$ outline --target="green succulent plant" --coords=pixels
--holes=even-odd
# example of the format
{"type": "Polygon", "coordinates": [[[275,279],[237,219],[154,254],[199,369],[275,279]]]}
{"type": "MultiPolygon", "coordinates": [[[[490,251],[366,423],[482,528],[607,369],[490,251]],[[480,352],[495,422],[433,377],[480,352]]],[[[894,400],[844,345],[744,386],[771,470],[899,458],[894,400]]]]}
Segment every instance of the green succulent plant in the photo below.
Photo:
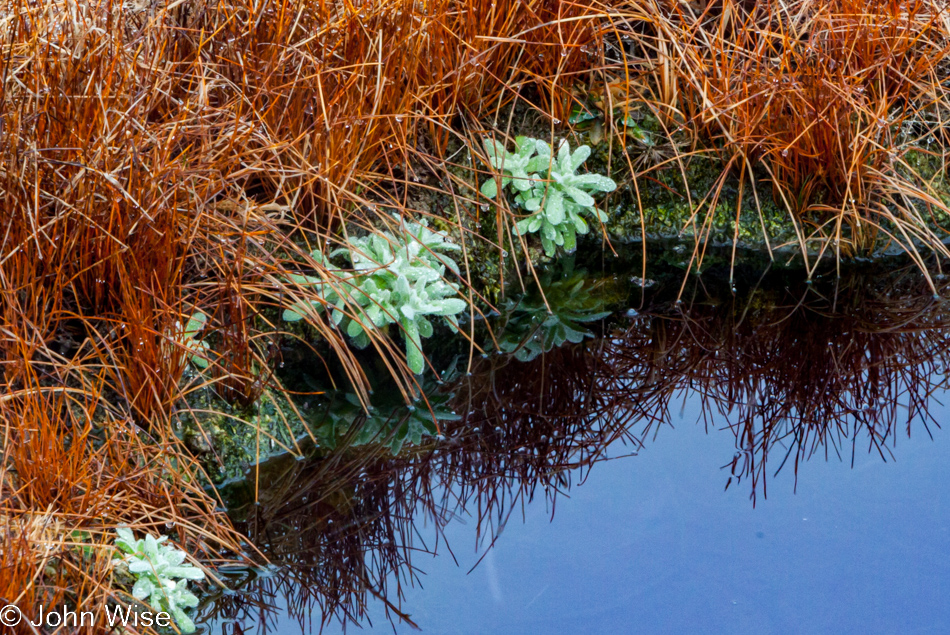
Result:
{"type": "MultiPolygon", "coordinates": [[[[537,172],[539,168],[531,159],[536,158],[538,140],[522,136],[518,136],[516,140],[515,152],[508,152],[503,144],[493,139],[485,139],[483,143],[491,166],[502,175],[500,180],[502,188],[511,185],[513,189],[519,192],[527,192],[532,190],[533,186],[532,180],[541,177],[530,176],[528,172],[537,172]]],[[[481,193],[488,198],[495,198],[498,193],[498,181],[493,176],[481,186],[481,193]]]]}
{"type": "MultiPolygon", "coordinates": [[[[576,246],[576,235],[588,233],[589,227],[584,215],[603,222],[609,217],[597,208],[592,193],[613,191],[618,185],[608,177],[597,174],[577,174],[577,171],[590,155],[590,146],[580,146],[572,153],[566,140],[561,141],[554,156],[552,147],[542,140],[517,137],[515,152],[509,152],[495,140],[485,140],[484,146],[492,167],[501,173],[501,188],[508,187],[515,192],[515,202],[531,214],[516,223],[515,228],[520,235],[539,232],[545,253],[552,257],[560,246],[570,253],[576,246]]],[[[481,193],[489,199],[499,195],[499,180],[494,177],[482,184],[481,193]]]]}
{"type": "Polygon", "coordinates": [[[199,599],[187,589],[188,580],[201,580],[206,576],[199,568],[183,564],[186,558],[185,552],[170,545],[163,544],[168,538],[164,536],[155,539],[151,534],[137,540],[130,528],[118,528],[115,545],[125,556],[114,560],[112,564],[124,563],[135,578],[132,594],[135,599],[147,602],[155,610],[169,613],[183,633],[193,633],[196,625],[183,609],[196,607],[199,599]]]}
{"type": "MultiPolygon", "coordinates": [[[[421,374],[425,367],[421,339],[432,336],[433,326],[430,317],[442,317],[453,331],[458,330],[455,316],[467,308],[468,304],[459,294],[459,285],[445,281],[446,269],[458,274],[458,264],[442,252],[459,250],[459,246],[440,233],[429,229],[424,222],[407,224],[400,219],[400,230],[395,236],[388,232],[350,238],[348,246],[331,252],[330,257],[345,256],[352,265],[352,270],[336,270],[338,280],[332,282],[312,276],[296,275],[291,278],[298,284],[315,288],[320,299],[309,301],[315,311],[331,305],[331,320],[350,336],[355,345],[363,348],[370,343],[368,332],[381,330],[398,323],[406,341],[407,366],[416,374],[421,374]]],[[[298,303],[283,312],[283,320],[294,321],[302,319],[307,309],[298,303]]],[[[322,253],[314,252],[313,257],[329,269],[329,263],[322,253]]]]}

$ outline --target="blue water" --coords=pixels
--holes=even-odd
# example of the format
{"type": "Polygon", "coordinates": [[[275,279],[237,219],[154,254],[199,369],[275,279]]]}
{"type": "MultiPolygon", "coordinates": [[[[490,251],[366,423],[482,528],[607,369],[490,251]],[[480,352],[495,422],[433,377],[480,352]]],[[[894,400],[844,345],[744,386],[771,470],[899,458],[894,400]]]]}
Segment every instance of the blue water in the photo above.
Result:
{"type": "MultiPolygon", "coordinates": [[[[849,445],[843,460],[818,456],[803,464],[796,480],[789,465],[773,479],[770,463],[768,498],[751,505],[748,481],[723,490],[730,472],[722,468],[736,452],[733,433],[697,426],[698,402],[688,398],[681,417],[665,428],[636,455],[596,464],[585,481],[558,498],[554,515],[542,496],[514,514],[489,553],[475,549],[475,519],[459,518],[444,531],[455,558],[442,543],[435,557],[420,552],[412,561],[423,573],[421,585],[406,589],[402,607],[426,633],[464,634],[575,633],[950,633],[950,512],[946,493],[950,487],[947,432],[932,427],[933,441],[922,426],[912,427],[913,437],[900,436],[888,462],[859,443],[852,470],[849,445]],[[484,555],[472,573],[466,573],[484,555]]],[[[372,604],[365,631],[393,632],[380,604],[372,604]]],[[[289,635],[301,633],[297,622],[278,615],[273,632],[289,635]]],[[[950,421],[950,409],[934,402],[930,411],[938,422],[950,421]]],[[[396,624],[395,632],[414,632],[408,626],[396,624]]],[[[333,622],[323,632],[342,630],[333,622]]],[[[615,455],[630,451],[618,444],[615,455]]],[[[420,536],[432,535],[420,525],[420,536]]]]}

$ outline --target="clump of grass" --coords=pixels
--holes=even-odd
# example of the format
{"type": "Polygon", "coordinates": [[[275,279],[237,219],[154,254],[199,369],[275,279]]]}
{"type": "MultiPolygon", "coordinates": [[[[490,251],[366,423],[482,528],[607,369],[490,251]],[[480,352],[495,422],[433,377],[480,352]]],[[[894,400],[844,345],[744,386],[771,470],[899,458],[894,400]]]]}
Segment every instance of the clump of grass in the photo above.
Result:
{"type": "MultiPolygon", "coordinates": [[[[693,137],[693,148],[663,162],[661,166],[680,165],[698,150],[721,157],[724,177],[694,205],[698,237],[705,236],[728,176],[740,180],[737,233],[743,187],[754,188],[756,202],[769,193],[786,207],[810,273],[826,252],[840,257],[870,253],[892,243],[909,253],[923,269],[926,251],[950,256],[942,242],[946,228],[930,221],[948,211],[947,201],[935,184],[917,175],[908,164],[908,152],[933,152],[932,142],[945,137],[946,112],[950,101],[946,83],[950,36],[946,4],[928,1],[799,0],[791,3],[770,2],[709,4],[702,12],[688,4],[630,1],[618,32],[639,55],[624,55],[620,63],[669,136],[683,131],[693,137]],[[771,185],[764,192],[753,170],[764,170],[771,185]]],[[[698,246],[694,256],[701,261],[704,250],[698,246]]]]}
{"type": "MultiPolygon", "coordinates": [[[[70,589],[70,602],[99,612],[110,595],[107,533],[119,524],[150,533],[176,533],[176,541],[208,558],[221,549],[239,552],[239,541],[200,483],[208,480],[176,434],[174,412],[190,408],[187,395],[205,387],[238,409],[251,407],[266,390],[283,390],[273,376],[280,352],[279,306],[322,299],[313,288],[287,281],[303,268],[331,284],[339,278],[310,255],[338,247],[355,228],[377,231],[387,221],[368,209],[382,202],[402,216],[419,216],[406,200],[406,190],[419,170],[446,170],[433,159],[467,136],[466,125],[531,91],[550,118],[566,117],[566,77],[591,63],[580,48],[597,39],[592,4],[556,0],[477,0],[318,2],[130,3],[0,0],[0,200],[0,287],[3,448],[1,517],[17,525],[41,511],[56,520],[57,578],[29,555],[46,548],[14,531],[4,534],[0,551],[14,565],[3,569],[0,590],[21,589],[10,600],[29,608],[49,589],[70,589]],[[205,315],[198,365],[187,322],[199,312],[205,315]]],[[[324,353],[339,358],[364,404],[368,383],[343,335],[316,311],[306,318],[324,353]]],[[[367,334],[409,397],[416,381],[401,348],[380,333],[367,334]]],[[[471,239],[466,200],[459,195],[440,226],[471,239]]],[[[349,319],[358,318],[359,306],[342,306],[349,319]]]]}

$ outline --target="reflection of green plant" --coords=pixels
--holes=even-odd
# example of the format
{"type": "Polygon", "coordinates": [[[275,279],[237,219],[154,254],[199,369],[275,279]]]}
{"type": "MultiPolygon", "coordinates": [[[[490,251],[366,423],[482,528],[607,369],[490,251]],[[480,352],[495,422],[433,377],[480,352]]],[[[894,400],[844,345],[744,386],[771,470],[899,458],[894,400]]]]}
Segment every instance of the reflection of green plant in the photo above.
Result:
{"type": "MultiPolygon", "coordinates": [[[[580,146],[572,154],[567,141],[560,141],[555,158],[551,146],[542,140],[519,137],[516,141],[516,152],[508,152],[498,141],[486,140],[484,145],[492,167],[502,172],[501,187],[509,186],[516,192],[515,201],[532,214],[516,223],[515,230],[521,234],[540,232],[542,245],[547,255],[552,257],[559,246],[570,252],[576,247],[576,234],[585,234],[590,230],[582,215],[590,216],[602,222],[607,221],[607,215],[596,208],[592,193],[616,190],[616,183],[608,177],[596,174],[576,174],[577,169],[588,159],[591,151],[589,146],[580,146]]],[[[482,184],[481,193],[488,198],[494,198],[499,194],[497,180],[493,177],[482,184]]]]}
{"type": "Polygon", "coordinates": [[[195,625],[183,609],[197,606],[198,598],[187,589],[188,580],[202,580],[205,574],[195,566],[183,565],[187,554],[173,546],[161,544],[168,538],[164,536],[157,538],[147,534],[143,539],[136,540],[130,528],[117,528],[116,547],[125,554],[124,558],[113,560],[114,564],[123,562],[136,580],[131,594],[139,601],[147,601],[154,610],[169,612],[183,633],[194,633],[195,625]]]}
{"type": "Polygon", "coordinates": [[[433,436],[437,434],[436,421],[454,421],[461,418],[448,407],[453,395],[439,393],[424,385],[426,400],[419,399],[407,407],[398,392],[378,392],[374,398],[377,403],[366,413],[355,394],[340,391],[329,394],[330,398],[323,421],[314,432],[321,446],[335,448],[340,439],[347,435],[355,424],[360,426],[350,442],[352,446],[385,443],[394,454],[398,454],[405,443],[418,444],[425,435],[433,436]]]}
{"type": "Polygon", "coordinates": [[[552,275],[549,271],[540,281],[544,296],[535,290],[518,299],[506,299],[503,309],[508,319],[498,340],[499,349],[506,353],[513,353],[515,358],[521,361],[528,361],[567,342],[578,343],[593,334],[581,324],[603,319],[611,313],[603,310],[604,302],[602,295],[592,293],[594,288],[583,271],[573,271],[573,267],[569,264],[566,271],[556,280],[552,280],[552,275]],[[550,308],[545,305],[545,298],[550,308]]]}
{"type": "MultiPolygon", "coordinates": [[[[455,316],[467,307],[466,301],[459,296],[458,285],[444,281],[446,268],[457,274],[458,265],[442,252],[458,250],[459,246],[447,239],[444,234],[428,229],[424,222],[407,224],[401,221],[397,237],[388,232],[350,239],[347,247],[335,250],[330,256],[344,255],[353,265],[353,271],[339,272],[339,279],[333,282],[310,276],[292,276],[293,283],[316,288],[321,299],[309,302],[319,312],[326,305],[332,306],[331,321],[343,328],[357,346],[364,347],[370,343],[368,332],[383,329],[394,323],[400,326],[406,341],[407,364],[414,373],[421,374],[424,369],[421,338],[432,336],[433,328],[428,316],[442,316],[453,331],[457,329],[455,316]],[[356,314],[352,318],[343,312],[347,309],[356,314]]],[[[298,304],[284,311],[283,318],[288,321],[302,320],[307,308],[298,304]]],[[[319,252],[313,252],[314,259],[330,268],[326,258],[319,252]]]]}

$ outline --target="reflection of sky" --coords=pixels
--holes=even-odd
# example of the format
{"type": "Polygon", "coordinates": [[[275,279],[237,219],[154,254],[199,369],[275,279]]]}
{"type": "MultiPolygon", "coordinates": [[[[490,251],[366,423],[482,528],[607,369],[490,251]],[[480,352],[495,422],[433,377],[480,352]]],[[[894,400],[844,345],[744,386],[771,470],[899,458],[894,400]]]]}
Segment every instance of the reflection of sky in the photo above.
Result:
{"type": "MultiPolygon", "coordinates": [[[[638,456],[596,465],[585,483],[571,489],[570,498],[559,498],[553,523],[542,496],[526,507],[524,524],[517,510],[494,548],[471,574],[465,575],[476,561],[474,520],[450,523],[445,532],[459,565],[441,544],[439,557],[416,554],[412,563],[424,572],[422,588],[407,589],[403,607],[426,633],[782,633],[950,633],[950,500],[943,494],[950,482],[950,431],[934,430],[932,442],[921,425],[913,429],[914,438],[898,437],[895,462],[865,453],[860,441],[854,469],[850,469],[850,444],[843,459],[814,457],[800,468],[796,495],[790,462],[777,478],[770,475],[782,460],[775,454],[769,476],[769,496],[752,507],[747,480],[723,492],[728,473],[720,469],[734,454],[734,436],[728,432],[703,433],[695,403],[688,401],[675,429],[663,428],[638,456]]],[[[393,632],[379,605],[371,613],[375,632],[393,632]]],[[[950,422],[950,409],[932,401],[934,418],[950,422]]],[[[300,633],[295,623],[285,623],[279,633],[300,633]]]]}

